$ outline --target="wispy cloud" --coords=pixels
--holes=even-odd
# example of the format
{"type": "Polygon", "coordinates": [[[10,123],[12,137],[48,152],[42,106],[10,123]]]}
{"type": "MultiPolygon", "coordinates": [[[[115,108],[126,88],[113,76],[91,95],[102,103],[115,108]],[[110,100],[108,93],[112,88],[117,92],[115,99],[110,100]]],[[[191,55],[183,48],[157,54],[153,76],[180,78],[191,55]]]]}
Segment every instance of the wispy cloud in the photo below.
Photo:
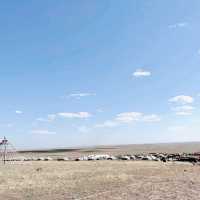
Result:
{"type": "Polygon", "coordinates": [[[46,118],[39,118],[35,119],[38,121],[45,122],[53,122],[56,118],[57,117],[56,114],[49,114],[49,116],[48,114],[46,118]]]}
{"type": "Polygon", "coordinates": [[[174,110],[176,115],[192,115],[192,113],[195,108],[195,107],[187,105],[183,105],[185,106],[178,106],[171,109],[174,110]]]}
{"type": "Polygon", "coordinates": [[[190,105],[194,102],[194,98],[192,96],[180,95],[178,96],[176,96],[169,99],[169,102],[172,103],[173,103],[173,107],[171,108],[175,113],[177,115],[181,116],[185,116],[192,115],[192,114],[194,110],[196,108],[190,105]]]}
{"type": "Polygon", "coordinates": [[[118,126],[124,124],[129,124],[135,122],[142,122],[149,123],[158,122],[162,119],[157,115],[155,114],[147,115],[143,114],[145,113],[135,112],[123,112],[125,113],[120,113],[112,120],[108,120],[100,124],[95,125],[96,128],[103,128],[107,127],[110,128],[118,126]]]}
{"type": "Polygon", "coordinates": [[[158,115],[154,114],[150,114],[152,115],[147,115],[143,116],[143,121],[146,122],[157,122],[161,121],[161,119],[158,115]]]}
{"type": "Polygon", "coordinates": [[[122,123],[128,123],[137,121],[144,122],[157,122],[161,120],[161,118],[157,115],[155,114],[147,115],[143,113],[137,112],[124,112],[126,113],[122,113],[118,114],[116,118],[114,119],[122,123]]]}
{"type": "Polygon", "coordinates": [[[194,98],[190,96],[182,95],[178,95],[180,96],[176,96],[169,99],[169,102],[180,104],[190,104],[194,102],[194,98]]]}
{"type": "Polygon", "coordinates": [[[143,69],[137,69],[132,75],[135,77],[144,77],[151,76],[151,72],[143,69]]]}
{"type": "Polygon", "coordinates": [[[58,113],[57,115],[64,118],[79,118],[86,119],[92,116],[90,113],[86,112],[75,112],[77,113],[73,112],[75,113],[69,112],[60,112],[62,113],[58,113]]]}
{"type": "Polygon", "coordinates": [[[110,128],[118,126],[120,124],[118,122],[110,120],[108,120],[100,124],[96,124],[95,127],[96,128],[110,128]]]}
{"type": "Polygon", "coordinates": [[[168,27],[172,29],[179,28],[183,28],[189,25],[188,24],[187,22],[180,22],[178,23],[172,24],[168,26],[168,27]]]}
{"type": "Polygon", "coordinates": [[[61,118],[77,119],[86,119],[92,116],[92,114],[88,112],[61,112],[59,113],[46,115],[48,116],[46,118],[40,117],[42,118],[37,118],[36,121],[42,122],[46,122],[50,123],[55,121],[56,119],[61,118]]]}
{"type": "Polygon", "coordinates": [[[18,114],[22,114],[24,113],[20,110],[16,110],[15,113],[18,114]]]}
{"type": "Polygon", "coordinates": [[[185,116],[192,115],[192,112],[184,111],[178,111],[180,112],[176,112],[175,114],[181,116],[185,116]]]}
{"type": "Polygon", "coordinates": [[[74,98],[79,99],[83,97],[96,96],[96,93],[84,92],[80,92],[76,93],[73,93],[68,95],[69,98],[74,98]]]}
{"type": "Polygon", "coordinates": [[[115,119],[115,120],[120,122],[123,123],[129,123],[131,122],[140,120],[143,115],[142,113],[138,112],[124,112],[126,113],[122,113],[118,114],[116,118],[115,119]]]}
{"type": "Polygon", "coordinates": [[[55,135],[56,133],[57,132],[46,130],[32,130],[31,133],[33,134],[46,135],[55,135]]]}

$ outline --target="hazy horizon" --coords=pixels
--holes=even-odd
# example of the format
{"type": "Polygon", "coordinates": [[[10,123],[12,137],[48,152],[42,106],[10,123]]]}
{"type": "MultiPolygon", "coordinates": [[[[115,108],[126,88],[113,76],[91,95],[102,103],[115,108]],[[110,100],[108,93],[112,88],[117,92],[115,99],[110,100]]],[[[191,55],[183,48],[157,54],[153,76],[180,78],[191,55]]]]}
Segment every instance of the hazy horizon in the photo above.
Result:
{"type": "Polygon", "coordinates": [[[103,145],[105,144],[95,145],[96,144],[92,145],[76,146],[65,146],[55,147],[57,146],[51,147],[44,147],[32,148],[28,147],[22,148],[16,148],[16,150],[21,151],[29,151],[46,150],[54,150],[58,149],[63,150],[72,149],[80,149],[97,148],[114,148],[118,147],[133,146],[137,146],[159,145],[165,145],[163,146],[170,144],[170,145],[185,144],[200,144],[200,141],[184,141],[182,142],[169,142],[151,143],[144,143],[128,144],[111,144],[103,145]]]}

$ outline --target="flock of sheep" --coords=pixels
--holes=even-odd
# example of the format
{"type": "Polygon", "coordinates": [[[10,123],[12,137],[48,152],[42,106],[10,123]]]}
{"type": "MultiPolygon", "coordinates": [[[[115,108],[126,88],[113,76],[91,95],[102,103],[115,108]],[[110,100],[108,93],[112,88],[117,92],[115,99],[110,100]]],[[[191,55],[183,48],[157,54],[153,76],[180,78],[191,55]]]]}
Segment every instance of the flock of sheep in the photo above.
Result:
{"type": "Polygon", "coordinates": [[[200,162],[200,153],[186,154],[185,153],[181,154],[176,154],[158,153],[149,153],[151,154],[147,154],[127,155],[123,155],[113,156],[105,154],[91,155],[84,156],[77,158],[74,159],[66,157],[60,157],[54,158],[47,156],[49,157],[37,157],[39,158],[33,157],[28,157],[30,158],[25,157],[21,157],[9,159],[6,161],[83,161],[102,160],[142,160],[157,161],[161,161],[165,162],[170,161],[179,161],[195,163],[200,162]]]}

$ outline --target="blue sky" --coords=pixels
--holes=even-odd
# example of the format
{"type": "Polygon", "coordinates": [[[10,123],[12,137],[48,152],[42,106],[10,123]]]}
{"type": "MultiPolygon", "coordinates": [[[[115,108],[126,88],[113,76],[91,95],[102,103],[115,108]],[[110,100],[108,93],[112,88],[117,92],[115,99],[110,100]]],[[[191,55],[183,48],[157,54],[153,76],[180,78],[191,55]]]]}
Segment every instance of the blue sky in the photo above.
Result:
{"type": "Polygon", "coordinates": [[[40,148],[108,144],[119,144],[188,141],[200,141],[200,52],[200,44],[199,40],[200,30],[200,0],[172,0],[167,1],[153,0],[128,0],[122,1],[110,0],[60,1],[46,0],[41,1],[37,0],[31,1],[21,0],[17,1],[5,1],[0,3],[0,88],[1,92],[0,105],[0,137],[7,136],[17,148],[40,148]]]}

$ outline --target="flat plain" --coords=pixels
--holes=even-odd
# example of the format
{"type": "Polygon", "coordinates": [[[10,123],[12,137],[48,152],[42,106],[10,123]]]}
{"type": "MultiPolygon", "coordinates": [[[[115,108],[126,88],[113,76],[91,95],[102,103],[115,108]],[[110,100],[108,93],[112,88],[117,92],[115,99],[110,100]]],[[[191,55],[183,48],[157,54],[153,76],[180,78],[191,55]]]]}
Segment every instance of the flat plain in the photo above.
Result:
{"type": "MultiPolygon", "coordinates": [[[[0,164],[0,199],[11,200],[66,200],[70,199],[83,200],[141,200],[196,200],[200,199],[200,166],[188,163],[170,162],[165,163],[152,161],[120,161],[115,161],[37,161],[8,163],[7,165],[0,164]]],[[[184,146],[176,145],[171,147],[167,146],[149,146],[138,149],[132,146],[101,148],[80,149],[72,151],[37,153],[38,156],[43,155],[62,156],[79,156],[80,154],[100,152],[107,153],[111,152],[115,154],[126,153],[148,152],[157,151],[161,152],[166,151],[180,152],[193,150],[197,151],[200,145],[190,145],[184,146]]]]}
{"type": "Polygon", "coordinates": [[[173,143],[141,144],[122,145],[108,146],[99,146],[89,147],[69,148],[51,149],[33,150],[20,152],[26,156],[45,157],[49,156],[53,158],[60,157],[64,157],[75,158],[86,155],[85,156],[93,154],[99,154],[120,155],[130,154],[151,153],[183,153],[200,152],[200,142],[189,142],[185,143],[173,143]]]}
{"type": "Polygon", "coordinates": [[[196,200],[200,199],[200,166],[194,166],[190,164],[168,163],[145,161],[84,161],[78,162],[70,161],[62,162],[52,161],[48,162],[42,161],[36,162],[28,162],[19,164],[9,164],[0,166],[0,193],[1,199],[12,200],[60,200],[77,199],[75,200],[87,199],[112,200],[110,199],[120,200],[125,199],[148,200],[170,200],[174,199],[183,200],[196,200]]]}

